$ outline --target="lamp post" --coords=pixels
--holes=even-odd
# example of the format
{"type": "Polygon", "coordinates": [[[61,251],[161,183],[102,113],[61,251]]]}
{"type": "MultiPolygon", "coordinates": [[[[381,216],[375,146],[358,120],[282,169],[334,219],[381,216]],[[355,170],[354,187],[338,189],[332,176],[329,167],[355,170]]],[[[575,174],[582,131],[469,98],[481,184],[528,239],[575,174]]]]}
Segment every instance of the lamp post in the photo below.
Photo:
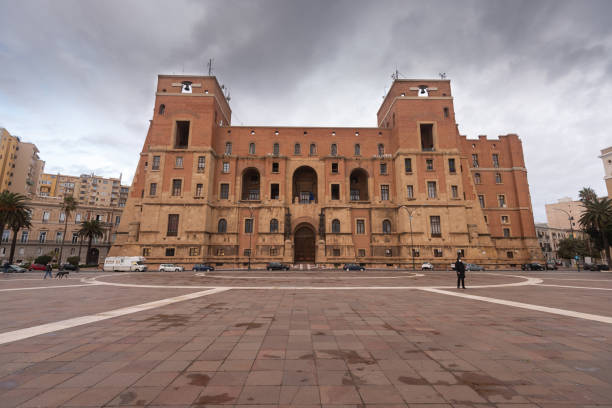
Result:
{"type": "MultiPolygon", "coordinates": [[[[573,226],[572,222],[574,218],[573,217],[568,211],[560,209],[555,208],[554,210],[563,212],[564,213],[568,216],[568,219],[570,227],[570,232],[572,240],[574,240],[574,237],[573,226]]],[[[577,271],[580,272],[579,259],[576,259],[576,261],[577,271]]],[[[577,253],[576,256],[578,256],[577,253]]]]}
{"type": "Polygon", "coordinates": [[[254,215],[253,217],[254,212],[254,208],[252,207],[248,207],[251,219],[251,228],[249,238],[249,247],[248,268],[249,272],[251,270],[251,266],[252,246],[252,238],[254,231],[254,215]]]}
{"type": "Polygon", "coordinates": [[[413,239],[412,220],[413,215],[416,211],[416,208],[411,209],[406,205],[402,205],[398,208],[404,208],[408,212],[409,218],[410,231],[411,245],[412,268],[413,271],[415,271],[414,247],[413,239]]]}

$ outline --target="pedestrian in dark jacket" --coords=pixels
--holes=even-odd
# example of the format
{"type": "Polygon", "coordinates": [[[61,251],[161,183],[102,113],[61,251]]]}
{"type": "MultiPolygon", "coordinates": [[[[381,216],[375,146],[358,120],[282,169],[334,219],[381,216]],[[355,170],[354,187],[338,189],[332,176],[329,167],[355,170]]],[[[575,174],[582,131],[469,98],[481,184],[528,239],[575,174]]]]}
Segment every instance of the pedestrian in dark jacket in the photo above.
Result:
{"type": "Polygon", "coordinates": [[[52,268],[50,264],[47,264],[46,267],[46,271],[44,277],[45,280],[48,275],[51,278],[53,278],[52,273],[52,268]]]}
{"type": "Polygon", "coordinates": [[[464,290],[465,288],[465,264],[460,260],[462,259],[458,258],[455,264],[455,268],[457,275],[457,288],[460,288],[460,285],[464,290]]]}

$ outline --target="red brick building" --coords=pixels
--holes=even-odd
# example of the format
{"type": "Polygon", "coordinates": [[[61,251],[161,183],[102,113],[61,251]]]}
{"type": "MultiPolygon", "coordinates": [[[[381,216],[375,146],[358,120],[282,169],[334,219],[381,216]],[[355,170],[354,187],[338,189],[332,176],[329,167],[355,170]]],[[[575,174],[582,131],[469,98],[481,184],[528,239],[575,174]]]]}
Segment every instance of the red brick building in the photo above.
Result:
{"type": "Polygon", "coordinates": [[[129,197],[111,255],[145,255],[151,264],[171,262],[186,265],[204,262],[243,267],[250,261],[258,267],[272,261],[332,266],[356,261],[370,267],[407,267],[427,261],[446,267],[461,253],[465,260],[490,267],[509,267],[541,257],[537,242],[521,142],[514,133],[491,141],[482,135],[474,141],[458,134],[449,80],[395,80],[377,114],[378,127],[256,127],[231,125],[231,109],[215,77],[159,75],[154,113],[133,181],[129,197]]]}

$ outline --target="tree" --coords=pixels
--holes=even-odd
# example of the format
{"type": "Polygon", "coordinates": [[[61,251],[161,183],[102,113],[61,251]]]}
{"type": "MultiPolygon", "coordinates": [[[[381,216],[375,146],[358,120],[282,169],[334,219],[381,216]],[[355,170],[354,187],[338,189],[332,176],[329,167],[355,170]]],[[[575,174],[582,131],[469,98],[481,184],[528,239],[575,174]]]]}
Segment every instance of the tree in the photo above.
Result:
{"type": "Polygon", "coordinates": [[[603,249],[605,252],[607,260],[609,266],[612,267],[612,261],[610,258],[610,247],[608,237],[609,230],[612,229],[612,200],[606,197],[600,199],[595,196],[594,200],[591,196],[583,201],[584,211],[579,221],[582,227],[587,231],[592,230],[594,235],[596,233],[601,237],[603,249]]]}
{"type": "Polygon", "coordinates": [[[585,187],[580,190],[579,195],[580,199],[583,203],[589,201],[593,201],[597,199],[597,195],[595,191],[590,187],[585,187]]]}
{"type": "Polygon", "coordinates": [[[61,264],[63,249],[64,244],[67,232],[68,218],[69,220],[70,215],[76,208],[76,201],[73,196],[65,196],[61,205],[61,209],[64,214],[64,230],[62,238],[58,260],[58,264],[62,265],[61,264]]]}
{"type": "Polygon", "coordinates": [[[89,261],[90,252],[93,239],[104,235],[104,230],[98,220],[88,220],[90,221],[85,221],[81,224],[81,228],[78,232],[79,235],[88,239],[87,253],[86,257],[86,261],[89,261]]]}
{"type": "Polygon", "coordinates": [[[574,238],[570,237],[569,238],[565,238],[559,241],[557,253],[560,258],[567,259],[572,259],[576,255],[583,257],[587,256],[596,257],[598,252],[590,248],[587,239],[574,238]]]}
{"type": "Polygon", "coordinates": [[[31,225],[31,211],[27,204],[28,200],[26,196],[16,193],[5,191],[0,194],[0,222],[3,231],[6,226],[13,232],[13,239],[12,237],[9,259],[9,264],[13,263],[14,254],[17,238],[18,231],[22,228],[29,228],[31,225]]]}

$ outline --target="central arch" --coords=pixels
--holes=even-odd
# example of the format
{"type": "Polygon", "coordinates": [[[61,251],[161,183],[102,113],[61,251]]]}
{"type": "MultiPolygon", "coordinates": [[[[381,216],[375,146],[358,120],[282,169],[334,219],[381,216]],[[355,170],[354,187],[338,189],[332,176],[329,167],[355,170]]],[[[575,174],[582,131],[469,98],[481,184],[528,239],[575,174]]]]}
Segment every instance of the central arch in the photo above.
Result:
{"type": "Polygon", "coordinates": [[[294,263],[315,263],[315,254],[316,250],[315,241],[315,230],[311,225],[303,223],[296,228],[294,235],[294,263]]]}
{"type": "Polygon", "coordinates": [[[295,170],[293,177],[293,190],[292,195],[294,203],[306,204],[311,203],[315,203],[318,201],[317,192],[317,173],[312,167],[306,166],[302,166],[295,170]]]}

